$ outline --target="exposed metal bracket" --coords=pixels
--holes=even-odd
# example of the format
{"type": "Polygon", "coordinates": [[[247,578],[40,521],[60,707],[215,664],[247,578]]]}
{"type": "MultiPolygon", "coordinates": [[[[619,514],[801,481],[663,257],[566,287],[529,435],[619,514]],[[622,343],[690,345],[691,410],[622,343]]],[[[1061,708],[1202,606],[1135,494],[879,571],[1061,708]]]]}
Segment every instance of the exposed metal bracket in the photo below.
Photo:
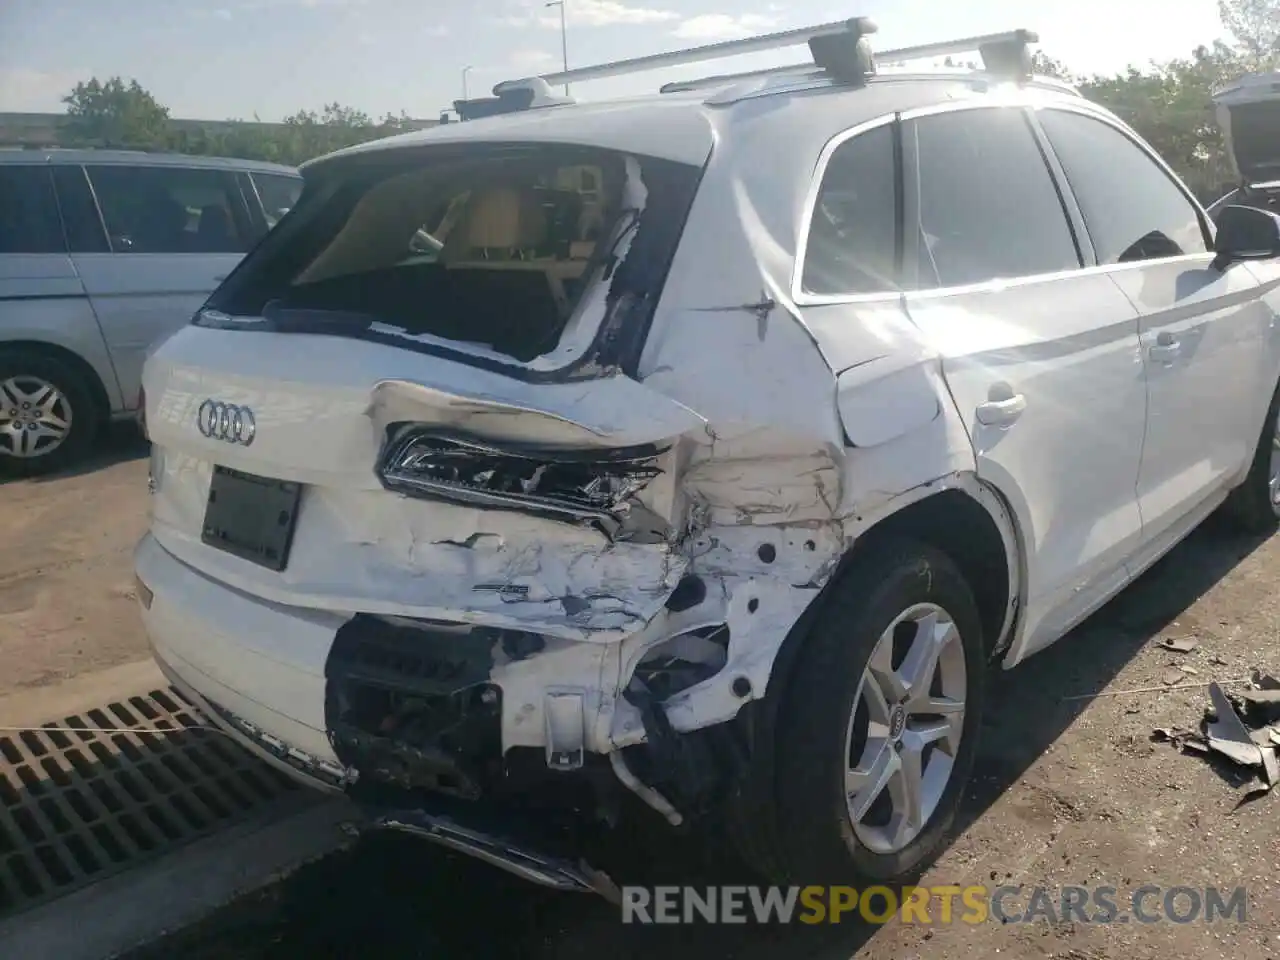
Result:
{"type": "Polygon", "coordinates": [[[435,814],[422,809],[402,809],[375,814],[371,822],[354,825],[357,829],[393,830],[407,833],[482,861],[537,885],[568,892],[593,892],[616,904],[621,902],[620,891],[608,876],[581,861],[577,862],[539,851],[535,848],[489,831],[462,824],[446,815],[435,814]]]}

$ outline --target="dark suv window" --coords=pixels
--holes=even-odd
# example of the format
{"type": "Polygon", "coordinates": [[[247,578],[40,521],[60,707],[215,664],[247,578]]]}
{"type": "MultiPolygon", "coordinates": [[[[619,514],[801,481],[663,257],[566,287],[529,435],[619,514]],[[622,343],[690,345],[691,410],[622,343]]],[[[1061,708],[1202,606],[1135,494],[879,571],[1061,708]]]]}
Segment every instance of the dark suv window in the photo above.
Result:
{"type": "Polygon", "coordinates": [[[907,123],[905,133],[908,155],[915,158],[918,193],[918,234],[919,288],[962,285],[1063,271],[1080,267],[1079,254],[1061,199],[1024,113],[1018,108],[965,109],[923,117],[907,123]]]}
{"type": "Polygon", "coordinates": [[[48,165],[20,165],[2,164],[0,168],[0,253],[65,253],[65,246],[57,204],[48,165]]]}
{"type": "Polygon", "coordinates": [[[231,173],[213,169],[111,165],[86,166],[115,253],[244,253],[252,243],[242,210],[238,187],[231,173]]]}
{"type": "Polygon", "coordinates": [[[297,203],[303,184],[301,178],[274,174],[269,174],[255,171],[250,174],[261,202],[268,227],[273,227],[283,215],[297,203]]]}
{"type": "Polygon", "coordinates": [[[897,224],[895,194],[895,164],[892,126],[885,125],[854,137],[839,146],[831,156],[818,193],[810,225],[802,273],[802,290],[825,296],[897,290],[895,258],[897,224]]]}
{"type": "Polygon", "coordinates": [[[1072,111],[1045,109],[1038,116],[1078,203],[1100,264],[1113,264],[1208,252],[1210,247],[1196,208],[1178,186],[1131,138],[1107,123],[1072,111]]]}
{"type": "Polygon", "coordinates": [[[72,253],[100,253],[109,251],[109,246],[100,216],[83,167],[72,164],[58,164],[53,166],[52,172],[58,195],[58,200],[69,247],[72,253]]]}

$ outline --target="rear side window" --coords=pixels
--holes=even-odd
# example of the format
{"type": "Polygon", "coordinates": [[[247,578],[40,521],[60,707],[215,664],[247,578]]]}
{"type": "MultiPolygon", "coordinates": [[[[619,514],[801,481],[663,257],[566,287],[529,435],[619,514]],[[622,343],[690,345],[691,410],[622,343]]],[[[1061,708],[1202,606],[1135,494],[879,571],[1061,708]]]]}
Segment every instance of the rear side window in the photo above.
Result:
{"type": "Polygon", "coordinates": [[[2,164],[0,168],[0,254],[66,253],[57,202],[48,165],[20,165],[2,164]]]}
{"type": "Polygon", "coordinates": [[[1069,111],[1045,109],[1038,116],[1079,205],[1100,264],[1116,264],[1207,252],[1210,248],[1195,206],[1162,168],[1126,134],[1099,120],[1069,111]]]}
{"type": "Polygon", "coordinates": [[[803,264],[802,290],[815,295],[848,295],[898,290],[896,263],[897,234],[896,165],[892,127],[884,125],[848,139],[834,151],[825,170],[812,213],[803,264]]]}
{"type": "Polygon", "coordinates": [[[135,167],[120,165],[91,165],[87,168],[114,253],[244,253],[252,245],[233,176],[221,170],[173,167],[135,167]]]}
{"type": "Polygon", "coordinates": [[[272,227],[296,204],[302,190],[303,182],[300,177],[295,177],[257,172],[252,172],[250,176],[257,191],[268,227],[272,227]]]}
{"type": "Polygon", "coordinates": [[[917,232],[919,287],[923,289],[971,284],[1064,271],[1080,267],[1079,252],[1055,183],[1025,116],[1020,108],[964,109],[910,120],[903,134],[909,151],[914,156],[918,211],[917,232]]]}

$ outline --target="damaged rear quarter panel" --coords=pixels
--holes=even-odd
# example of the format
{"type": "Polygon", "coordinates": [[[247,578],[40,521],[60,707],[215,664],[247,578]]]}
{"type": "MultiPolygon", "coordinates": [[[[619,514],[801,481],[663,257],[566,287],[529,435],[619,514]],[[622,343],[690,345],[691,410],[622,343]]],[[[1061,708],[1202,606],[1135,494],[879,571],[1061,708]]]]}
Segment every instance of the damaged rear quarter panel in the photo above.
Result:
{"type": "MultiPolygon", "coordinates": [[[[642,381],[701,414],[709,423],[707,440],[694,444],[678,486],[692,501],[705,507],[705,522],[682,547],[691,573],[709,582],[706,601],[681,615],[663,611],[640,634],[625,641],[619,667],[624,684],[647,648],[675,633],[722,622],[731,625],[727,664],[712,677],[673,696],[665,706],[674,729],[689,731],[733,718],[745,701],[765,695],[778,648],[801,614],[813,602],[856,537],[894,511],[973,476],[973,451],[944,381],[936,352],[923,342],[896,297],[861,303],[798,305],[790,295],[796,241],[810,172],[802,163],[775,163],[776,145],[737,140],[741,153],[718,152],[705,179],[664,292],[641,366],[642,381]],[[753,148],[770,153],[762,163],[753,148]]],[[[612,730],[613,743],[621,746],[644,738],[637,711],[620,699],[612,730]]]]}

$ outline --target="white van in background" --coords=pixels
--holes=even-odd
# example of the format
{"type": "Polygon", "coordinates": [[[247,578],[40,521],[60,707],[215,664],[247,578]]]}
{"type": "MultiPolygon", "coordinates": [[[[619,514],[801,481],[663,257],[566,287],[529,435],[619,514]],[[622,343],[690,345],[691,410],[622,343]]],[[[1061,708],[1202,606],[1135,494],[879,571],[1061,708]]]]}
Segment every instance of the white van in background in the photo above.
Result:
{"type": "Polygon", "coordinates": [[[0,472],[45,473],[68,465],[89,449],[98,430],[108,421],[132,416],[137,404],[142,364],[148,348],[188,321],[218,284],[297,199],[303,183],[294,169],[273,164],[218,158],[92,150],[0,150],[0,472]]]}

